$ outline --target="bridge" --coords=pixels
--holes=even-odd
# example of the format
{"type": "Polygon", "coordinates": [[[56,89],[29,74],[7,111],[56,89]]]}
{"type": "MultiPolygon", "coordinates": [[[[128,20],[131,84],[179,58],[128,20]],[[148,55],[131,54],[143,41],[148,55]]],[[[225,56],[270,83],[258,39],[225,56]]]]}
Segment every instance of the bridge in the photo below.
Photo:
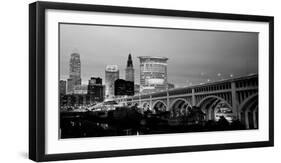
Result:
{"type": "Polygon", "coordinates": [[[179,116],[184,114],[188,112],[188,109],[192,108],[192,106],[196,106],[200,108],[205,114],[205,120],[215,120],[215,115],[218,110],[218,106],[231,109],[230,113],[234,119],[238,119],[249,129],[258,128],[258,75],[254,74],[256,75],[252,75],[229,79],[203,84],[187,87],[171,89],[165,91],[154,93],[148,94],[144,94],[136,95],[132,97],[123,98],[115,99],[119,102],[125,102],[138,105],[145,109],[148,109],[154,111],[169,111],[171,114],[171,116],[179,116]]]}

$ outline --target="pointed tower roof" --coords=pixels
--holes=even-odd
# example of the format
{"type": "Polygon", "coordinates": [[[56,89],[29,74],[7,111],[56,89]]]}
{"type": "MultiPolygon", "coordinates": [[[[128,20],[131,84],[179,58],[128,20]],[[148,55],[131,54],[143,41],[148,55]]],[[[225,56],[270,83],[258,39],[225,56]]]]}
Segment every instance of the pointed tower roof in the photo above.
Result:
{"type": "Polygon", "coordinates": [[[128,56],[127,65],[127,67],[133,67],[132,57],[130,53],[128,56]]]}

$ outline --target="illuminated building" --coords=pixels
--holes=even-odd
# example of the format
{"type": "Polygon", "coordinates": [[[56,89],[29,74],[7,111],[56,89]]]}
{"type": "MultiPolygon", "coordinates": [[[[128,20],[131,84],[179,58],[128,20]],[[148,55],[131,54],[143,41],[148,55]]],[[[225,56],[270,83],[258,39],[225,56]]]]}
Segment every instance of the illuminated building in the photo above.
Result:
{"type": "Polygon", "coordinates": [[[69,78],[67,80],[67,93],[70,94],[74,93],[74,87],[77,86],[81,85],[81,68],[80,55],[77,53],[72,53],[71,56],[69,66],[69,78]]]}
{"type": "Polygon", "coordinates": [[[114,83],[118,78],[119,80],[119,70],[117,65],[107,65],[105,71],[105,96],[106,98],[110,98],[114,97],[114,83]]]}
{"type": "Polygon", "coordinates": [[[140,93],[149,93],[162,91],[168,89],[167,76],[167,62],[168,58],[164,57],[155,57],[145,56],[141,56],[137,58],[141,59],[140,60],[140,93]]]}

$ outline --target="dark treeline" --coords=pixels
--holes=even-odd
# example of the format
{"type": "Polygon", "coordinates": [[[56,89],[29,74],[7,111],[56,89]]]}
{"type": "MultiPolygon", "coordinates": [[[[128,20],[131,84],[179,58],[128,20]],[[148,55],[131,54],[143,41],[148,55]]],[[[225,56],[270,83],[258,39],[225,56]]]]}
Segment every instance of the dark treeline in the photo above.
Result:
{"type": "Polygon", "coordinates": [[[237,130],[241,130],[245,129],[244,125],[240,121],[234,120],[230,124],[222,115],[218,121],[210,120],[204,120],[205,115],[199,107],[194,107],[189,109],[188,114],[180,116],[175,117],[171,117],[171,113],[166,111],[162,111],[156,112],[148,111],[142,112],[136,107],[134,106],[130,108],[118,108],[115,110],[108,111],[86,112],[61,112],[60,119],[61,138],[68,138],[91,137],[111,136],[134,135],[159,134],[175,133],[196,132],[216,131],[237,130]]]}

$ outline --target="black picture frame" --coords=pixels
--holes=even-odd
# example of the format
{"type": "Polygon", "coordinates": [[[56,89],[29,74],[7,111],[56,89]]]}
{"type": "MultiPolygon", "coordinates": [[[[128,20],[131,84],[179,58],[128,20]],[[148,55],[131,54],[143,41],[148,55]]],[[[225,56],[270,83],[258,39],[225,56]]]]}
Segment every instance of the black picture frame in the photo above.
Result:
{"type": "Polygon", "coordinates": [[[35,2],[29,5],[29,159],[36,161],[50,161],[61,160],[82,159],[91,158],[112,157],[121,156],[144,155],[151,154],[172,153],[198,151],[230,149],[260,147],[268,147],[274,145],[274,113],[273,109],[274,105],[274,18],[270,16],[244,15],[203,12],[186,11],[159,9],[111,6],[80,4],[48,2],[35,2]],[[203,18],[211,19],[232,20],[263,22],[269,22],[269,87],[268,85],[269,93],[269,119],[269,141],[239,143],[219,144],[206,145],[184,146],[162,147],[157,148],[125,150],[105,151],[76,153],[56,154],[45,154],[45,147],[45,88],[46,81],[45,66],[46,59],[45,52],[45,11],[48,9],[76,11],[87,11],[130,14],[150,15],[154,15],[178,17],[203,18]]]}

